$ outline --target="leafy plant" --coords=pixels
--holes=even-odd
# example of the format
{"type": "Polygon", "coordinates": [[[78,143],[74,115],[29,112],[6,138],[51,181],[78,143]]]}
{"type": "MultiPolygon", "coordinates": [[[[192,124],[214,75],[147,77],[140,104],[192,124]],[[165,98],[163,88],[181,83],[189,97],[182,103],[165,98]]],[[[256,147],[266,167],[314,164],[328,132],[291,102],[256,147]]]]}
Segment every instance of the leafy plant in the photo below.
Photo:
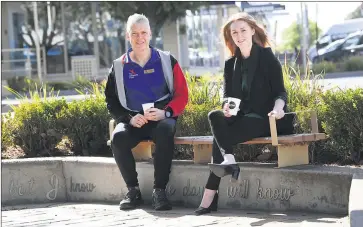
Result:
{"type": "Polygon", "coordinates": [[[341,162],[352,161],[358,163],[361,157],[363,150],[362,146],[363,142],[363,88],[356,88],[358,89],[338,90],[331,90],[326,92],[323,97],[323,102],[321,103],[321,107],[323,127],[325,131],[329,136],[329,140],[325,144],[324,149],[332,152],[336,160],[340,160],[341,162]]]}
{"type": "Polygon", "coordinates": [[[88,85],[92,88],[90,97],[83,100],[74,101],[65,108],[63,108],[57,116],[58,122],[62,125],[62,129],[65,135],[67,135],[71,142],[73,147],[73,151],[75,155],[84,155],[84,156],[101,154],[110,149],[107,147],[108,133],[108,122],[111,118],[106,107],[104,92],[104,84],[91,83],[88,85]]]}
{"type": "Polygon", "coordinates": [[[363,57],[361,56],[352,56],[354,57],[350,57],[343,61],[343,71],[354,71],[363,70],[363,57]]]}
{"type": "Polygon", "coordinates": [[[56,113],[65,106],[67,106],[65,99],[56,99],[54,93],[51,97],[47,96],[47,89],[45,85],[41,90],[36,90],[30,93],[30,98],[21,95],[13,90],[12,90],[18,97],[20,101],[20,105],[16,106],[12,106],[14,113],[14,117],[7,120],[5,124],[11,124],[13,136],[13,140],[15,144],[20,146],[28,157],[43,156],[47,155],[52,156],[56,150],[55,147],[62,137],[58,129],[56,118],[56,113]]]}
{"type": "Polygon", "coordinates": [[[321,62],[313,64],[313,66],[312,70],[316,73],[318,74],[322,74],[336,72],[338,71],[336,64],[332,62],[322,61],[324,62],[321,62]]]}

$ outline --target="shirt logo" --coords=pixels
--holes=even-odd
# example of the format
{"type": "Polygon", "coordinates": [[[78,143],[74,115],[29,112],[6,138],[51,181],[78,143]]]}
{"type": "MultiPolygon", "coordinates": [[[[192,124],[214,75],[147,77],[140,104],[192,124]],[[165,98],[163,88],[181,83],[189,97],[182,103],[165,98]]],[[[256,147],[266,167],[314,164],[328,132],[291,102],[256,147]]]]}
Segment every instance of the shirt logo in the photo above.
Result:
{"type": "Polygon", "coordinates": [[[129,72],[129,78],[132,79],[136,77],[137,76],[139,75],[133,70],[135,69],[130,69],[129,72]]]}

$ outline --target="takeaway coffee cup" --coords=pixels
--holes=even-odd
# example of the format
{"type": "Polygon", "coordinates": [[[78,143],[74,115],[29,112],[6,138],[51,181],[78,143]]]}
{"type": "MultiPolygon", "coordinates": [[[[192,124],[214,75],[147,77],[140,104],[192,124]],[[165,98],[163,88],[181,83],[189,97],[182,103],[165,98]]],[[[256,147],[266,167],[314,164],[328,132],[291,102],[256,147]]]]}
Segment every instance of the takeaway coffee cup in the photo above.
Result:
{"type": "Polygon", "coordinates": [[[239,110],[239,108],[241,100],[237,98],[234,98],[230,97],[227,99],[229,106],[229,110],[230,108],[229,112],[230,114],[236,116],[239,110]]]}
{"type": "Polygon", "coordinates": [[[143,110],[144,112],[149,109],[154,107],[154,103],[144,103],[146,104],[142,104],[143,110]]]}

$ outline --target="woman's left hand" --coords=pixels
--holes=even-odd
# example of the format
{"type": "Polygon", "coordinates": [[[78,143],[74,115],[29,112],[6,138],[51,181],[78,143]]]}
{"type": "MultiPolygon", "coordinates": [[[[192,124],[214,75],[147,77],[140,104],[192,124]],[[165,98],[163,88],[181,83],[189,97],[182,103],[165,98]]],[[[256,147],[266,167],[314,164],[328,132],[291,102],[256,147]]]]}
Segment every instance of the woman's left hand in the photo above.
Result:
{"type": "Polygon", "coordinates": [[[274,109],[268,114],[269,118],[271,116],[275,116],[275,117],[277,120],[283,118],[285,114],[284,110],[282,109],[274,109]]]}

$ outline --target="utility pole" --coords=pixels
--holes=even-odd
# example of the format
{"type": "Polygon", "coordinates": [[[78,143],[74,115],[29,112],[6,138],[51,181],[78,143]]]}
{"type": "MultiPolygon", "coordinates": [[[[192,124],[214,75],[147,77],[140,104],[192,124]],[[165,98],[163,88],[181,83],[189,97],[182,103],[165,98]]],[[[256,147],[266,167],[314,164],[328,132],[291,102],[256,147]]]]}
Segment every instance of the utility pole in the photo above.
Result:
{"type": "Polygon", "coordinates": [[[94,39],[94,53],[96,60],[96,75],[91,75],[97,77],[100,63],[99,65],[99,58],[100,60],[99,53],[98,36],[98,32],[96,14],[97,10],[96,10],[98,2],[91,2],[92,26],[93,35],[94,39]]]}
{"type": "Polygon", "coordinates": [[[38,17],[37,6],[37,1],[33,2],[33,9],[34,23],[35,33],[36,41],[35,43],[36,49],[37,65],[38,77],[41,83],[42,81],[42,77],[41,64],[40,47],[40,41],[38,33],[39,31],[38,17]]]}
{"type": "Polygon", "coordinates": [[[53,25],[52,20],[51,6],[49,0],[47,3],[47,8],[48,24],[48,28],[51,32],[53,30],[52,27],[52,23],[53,25]]]}
{"type": "Polygon", "coordinates": [[[306,63],[307,65],[306,57],[308,38],[308,31],[307,33],[308,28],[306,10],[306,4],[302,2],[300,3],[301,7],[301,24],[302,29],[301,31],[302,35],[302,39],[301,52],[300,54],[302,59],[302,64],[303,70],[305,77],[307,74],[307,70],[306,63]]]}
{"type": "Polygon", "coordinates": [[[63,49],[64,57],[64,64],[66,76],[68,76],[69,69],[68,60],[68,42],[66,29],[65,22],[64,7],[64,3],[63,1],[59,4],[61,4],[61,16],[62,26],[62,30],[64,41],[63,49]]]}
{"type": "MultiPolygon", "coordinates": [[[[318,30],[318,3],[316,3],[316,19],[315,30],[316,34],[315,45],[317,57],[317,59],[319,59],[318,46],[319,31],[318,30]]],[[[313,60],[312,58],[311,60],[313,60]]]]}

